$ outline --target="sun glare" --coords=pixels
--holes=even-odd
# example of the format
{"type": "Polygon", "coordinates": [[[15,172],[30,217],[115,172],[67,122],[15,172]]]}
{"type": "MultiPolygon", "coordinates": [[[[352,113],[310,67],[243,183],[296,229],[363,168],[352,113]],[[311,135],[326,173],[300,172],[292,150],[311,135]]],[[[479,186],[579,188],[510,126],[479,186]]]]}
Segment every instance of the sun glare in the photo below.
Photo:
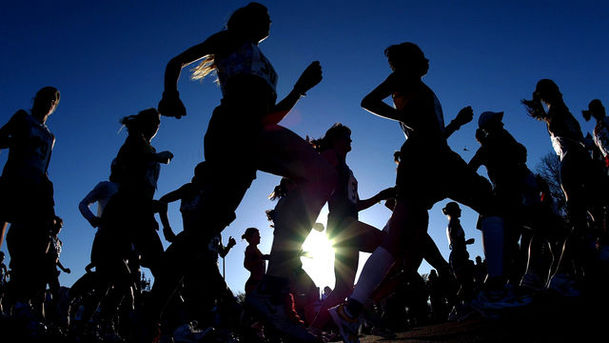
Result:
{"type": "Polygon", "coordinates": [[[325,232],[319,232],[313,229],[303,244],[303,250],[306,254],[301,259],[304,269],[320,289],[322,289],[326,286],[334,287],[335,280],[333,268],[334,258],[334,253],[331,242],[328,240],[325,232]]]}

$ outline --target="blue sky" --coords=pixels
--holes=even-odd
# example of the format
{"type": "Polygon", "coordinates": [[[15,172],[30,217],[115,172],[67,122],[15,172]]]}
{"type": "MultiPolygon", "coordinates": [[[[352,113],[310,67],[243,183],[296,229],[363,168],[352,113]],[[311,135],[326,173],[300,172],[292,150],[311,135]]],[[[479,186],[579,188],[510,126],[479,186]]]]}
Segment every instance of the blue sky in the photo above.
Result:
{"type": "MultiPolygon", "coordinates": [[[[605,41],[609,26],[609,6],[601,1],[516,1],[504,2],[478,1],[387,1],[361,2],[327,1],[264,1],[272,18],[271,36],[260,46],[279,74],[278,94],[286,95],[303,69],[313,60],[321,61],[325,79],[302,100],[282,123],[300,135],[319,137],[336,121],[352,128],[353,149],[347,159],[358,180],[362,199],[394,184],[395,170],[391,155],[404,141],[397,123],[370,115],[359,106],[361,99],[390,73],[383,51],[388,45],[409,40],[418,44],[430,60],[430,70],[424,80],[436,93],[442,103],[447,123],[463,106],[472,105],[476,118],[483,110],[505,111],[505,127],[529,149],[528,164],[534,170],[541,157],[552,150],[544,124],[527,117],[519,99],[529,97],[538,79],[551,78],[557,82],[570,109],[580,121],[585,134],[593,125],[583,122],[580,112],[593,97],[609,102],[609,50],[605,41]]],[[[108,175],[110,162],[127,136],[125,130],[120,132],[119,118],[156,105],[161,97],[165,65],[170,58],[221,29],[232,11],[248,1],[59,1],[12,1],[4,4],[0,17],[0,123],[5,123],[18,108],[30,109],[33,94],[42,86],[53,85],[63,93],[58,110],[50,118],[47,125],[58,137],[48,174],[55,185],[56,212],[64,219],[62,262],[74,273],[60,276],[62,284],[70,285],[85,271],[94,231],[80,215],[76,206],[85,194],[108,175]]],[[[152,143],[159,150],[171,150],[175,156],[171,164],[162,167],[156,198],[188,182],[195,164],[203,159],[202,137],[213,109],[222,97],[212,78],[192,82],[186,67],[178,85],[189,115],[182,119],[162,118],[161,130],[152,143]]],[[[248,274],[241,264],[246,243],[239,238],[247,226],[259,227],[262,235],[261,251],[268,253],[273,235],[263,212],[275,205],[266,198],[280,178],[260,172],[237,212],[237,219],[224,231],[224,242],[231,234],[239,242],[226,259],[226,278],[233,291],[242,291],[248,274]]],[[[468,161],[478,146],[474,138],[475,122],[453,135],[448,143],[468,161]]],[[[440,210],[445,200],[431,209],[429,231],[447,259],[446,220],[440,210]]],[[[382,228],[391,213],[380,204],[361,213],[360,220],[382,228]]],[[[469,253],[481,256],[480,234],[474,229],[476,214],[465,208],[463,221],[467,236],[477,238],[469,253]]],[[[331,261],[315,279],[322,289],[331,277],[331,261]]],[[[172,205],[169,216],[175,231],[182,229],[177,204],[172,205]]],[[[0,164],[5,163],[8,151],[1,151],[0,164]]]]}

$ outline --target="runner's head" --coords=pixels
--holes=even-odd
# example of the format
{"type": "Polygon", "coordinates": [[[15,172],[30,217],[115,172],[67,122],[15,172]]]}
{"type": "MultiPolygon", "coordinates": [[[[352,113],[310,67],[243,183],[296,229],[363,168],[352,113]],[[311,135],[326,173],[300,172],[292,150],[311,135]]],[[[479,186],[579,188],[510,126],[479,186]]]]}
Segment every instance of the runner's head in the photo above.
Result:
{"type": "MultiPolygon", "coordinates": [[[[268,9],[263,5],[255,2],[252,2],[247,5],[238,9],[233,12],[226,25],[226,30],[231,33],[234,38],[238,40],[238,43],[243,43],[249,41],[253,43],[258,44],[269,36],[271,20],[268,13],[268,9]]],[[[204,78],[211,73],[216,70],[215,57],[212,53],[203,58],[199,64],[193,70],[192,79],[199,80],[204,78]]]]}
{"type": "Polygon", "coordinates": [[[605,109],[602,103],[599,99],[595,99],[590,102],[588,106],[588,110],[586,110],[582,111],[583,115],[587,122],[591,117],[593,117],[598,121],[602,120],[605,116],[606,114],[605,109]]]}
{"type": "Polygon", "coordinates": [[[249,40],[258,43],[268,37],[270,30],[271,21],[268,13],[268,9],[263,5],[255,2],[252,2],[247,5],[236,10],[229,19],[226,25],[227,30],[249,40]]]}
{"type": "Polygon", "coordinates": [[[344,153],[345,156],[351,149],[351,131],[348,127],[343,125],[340,123],[336,123],[329,129],[328,129],[323,137],[316,140],[312,140],[311,143],[316,150],[320,152],[330,149],[335,149],[339,153],[344,153]]]}
{"type": "Polygon", "coordinates": [[[459,218],[461,214],[461,210],[459,206],[456,202],[448,202],[444,208],[442,210],[443,214],[447,216],[458,218],[459,218]]]}
{"type": "Polygon", "coordinates": [[[502,118],[504,113],[502,112],[498,112],[486,111],[481,114],[478,121],[478,127],[488,133],[497,130],[501,129],[503,126],[502,118]]]}
{"type": "Polygon", "coordinates": [[[253,244],[256,245],[260,243],[260,234],[258,229],[253,227],[251,227],[246,229],[245,233],[242,235],[242,239],[245,239],[249,244],[253,244]]]}
{"type": "Polygon", "coordinates": [[[200,183],[206,181],[204,180],[209,180],[209,179],[211,175],[211,169],[209,163],[210,162],[204,161],[197,164],[194,170],[194,175],[191,181],[194,183],[200,183]]]}
{"type": "Polygon", "coordinates": [[[423,52],[416,44],[409,42],[405,42],[397,45],[392,45],[385,49],[385,54],[388,59],[388,63],[393,71],[402,73],[413,74],[414,76],[421,77],[426,74],[429,68],[429,60],[425,57],[423,52]]]}
{"type": "Polygon", "coordinates": [[[537,82],[536,88],[533,94],[533,99],[539,99],[547,104],[551,104],[559,102],[562,102],[562,95],[557,84],[553,81],[549,79],[542,79],[537,82]]]}
{"type": "Polygon", "coordinates": [[[47,119],[56,109],[60,99],[60,92],[56,88],[48,86],[42,88],[37,92],[33,102],[32,115],[42,123],[45,123],[47,119]]]}
{"type": "Polygon", "coordinates": [[[271,200],[277,200],[282,198],[287,195],[290,190],[294,188],[295,184],[293,181],[286,177],[283,177],[280,182],[280,184],[275,187],[273,191],[268,197],[271,200]]]}
{"type": "Polygon", "coordinates": [[[160,124],[160,115],[158,111],[154,108],[150,108],[137,113],[139,114],[123,117],[120,122],[120,123],[126,126],[128,131],[130,135],[135,134],[135,135],[140,134],[148,141],[152,140],[158,131],[160,124]]]}

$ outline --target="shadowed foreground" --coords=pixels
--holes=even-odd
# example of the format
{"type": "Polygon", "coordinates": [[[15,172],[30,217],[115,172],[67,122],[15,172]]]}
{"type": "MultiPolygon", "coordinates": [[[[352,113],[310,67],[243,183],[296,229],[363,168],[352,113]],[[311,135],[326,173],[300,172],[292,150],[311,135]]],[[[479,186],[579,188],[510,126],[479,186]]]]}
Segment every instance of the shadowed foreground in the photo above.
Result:
{"type": "Polygon", "coordinates": [[[362,343],[379,342],[427,342],[442,343],[467,342],[608,342],[606,329],[609,325],[608,303],[606,298],[602,301],[598,298],[571,299],[559,298],[546,295],[537,298],[535,302],[529,306],[503,313],[500,319],[493,320],[484,318],[477,314],[462,322],[450,322],[414,328],[406,332],[398,333],[395,339],[386,339],[376,336],[364,336],[360,338],[362,343]]]}
{"type": "MultiPolygon", "coordinates": [[[[609,325],[609,299],[607,287],[599,287],[596,296],[573,298],[560,297],[547,294],[537,296],[531,305],[517,309],[503,310],[498,319],[488,319],[475,312],[469,319],[459,322],[449,322],[413,328],[405,332],[398,333],[395,339],[385,339],[378,336],[366,335],[359,337],[362,343],[382,342],[386,343],[399,342],[419,343],[496,342],[554,343],[559,342],[609,342],[606,329],[609,325]]],[[[59,343],[72,343],[76,341],[63,335],[26,340],[26,335],[15,321],[5,318],[0,318],[0,342],[21,342],[44,343],[48,342],[59,343]]],[[[215,343],[219,341],[203,339],[201,343],[215,343]]],[[[95,343],[103,341],[97,339],[95,343]]]]}

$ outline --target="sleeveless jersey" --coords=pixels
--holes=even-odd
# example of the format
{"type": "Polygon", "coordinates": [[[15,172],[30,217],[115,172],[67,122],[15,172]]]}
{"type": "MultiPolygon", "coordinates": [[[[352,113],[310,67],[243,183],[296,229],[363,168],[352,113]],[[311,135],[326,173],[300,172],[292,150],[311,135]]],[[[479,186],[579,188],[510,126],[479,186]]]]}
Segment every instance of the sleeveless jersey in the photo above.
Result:
{"type": "Polygon", "coordinates": [[[422,83],[413,86],[415,89],[407,91],[403,94],[400,92],[395,92],[392,96],[395,108],[400,111],[408,105],[417,107],[420,113],[404,113],[400,119],[400,125],[403,132],[407,139],[407,146],[417,146],[420,148],[435,146],[439,144],[443,146],[446,142],[444,135],[445,129],[445,125],[442,108],[440,102],[433,91],[422,83]],[[407,95],[414,93],[411,97],[407,95]]]}
{"type": "Polygon", "coordinates": [[[180,188],[181,192],[185,193],[181,200],[180,209],[182,216],[184,230],[204,230],[204,223],[206,218],[202,218],[204,212],[202,207],[205,206],[205,200],[210,196],[205,188],[203,188],[192,183],[188,183],[180,188]]]}
{"type": "Polygon", "coordinates": [[[256,44],[248,42],[232,53],[224,58],[215,61],[218,77],[223,94],[227,85],[232,77],[239,75],[251,75],[256,76],[264,80],[270,87],[275,94],[278,76],[268,59],[264,56],[256,44]]]}
{"type": "Polygon", "coordinates": [[[115,166],[119,179],[120,188],[126,187],[143,190],[146,197],[152,197],[157,187],[157,183],[160,172],[160,163],[155,160],[154,156],[156,149],[140,135],[129,135],[120,149],[115,160],[115,166]]]}
{"type": "Polygon", "coordinates": [[[336,189],[328,202],[329,212],[328,217],[340,222],[341,219],[348,217],[357,219],[358,215],[357,204],[359,200],[358,191],[358,183],[349,167],[342,160],[337,168],[339,179],[336,189]]]}
{"type": "Polygon", "coordinates": [[[561,161],[569,150],[575,148],[584,148],[583,140],[584,138],[579,124],[577,121],[564,105],[562,106],[558,105],[555,107],[551,107],[546,118],[547,129],[550,135],[552,145],[556,153],[559,157],[561,161]]]}
{"type": "Polygon", "coordinates": [[[463,229],[458,219],[453,219],[449,221],[446,232],[450,250],[459,251],[465,250],[466,245],[465,242],[465,234],[463,229]]]}
{"type": "Polygon", "coordinates": [[[4,169],[4,175],[9,174],[15,174],[21,177],[39,179],[46,174],[50,160],[52,150],[55,142],[55,138],[46,125],[39,122],[25,111],[19,110],[11,119],[14,125],[9,146],[9,154],[7,162],[4,169]]]}

